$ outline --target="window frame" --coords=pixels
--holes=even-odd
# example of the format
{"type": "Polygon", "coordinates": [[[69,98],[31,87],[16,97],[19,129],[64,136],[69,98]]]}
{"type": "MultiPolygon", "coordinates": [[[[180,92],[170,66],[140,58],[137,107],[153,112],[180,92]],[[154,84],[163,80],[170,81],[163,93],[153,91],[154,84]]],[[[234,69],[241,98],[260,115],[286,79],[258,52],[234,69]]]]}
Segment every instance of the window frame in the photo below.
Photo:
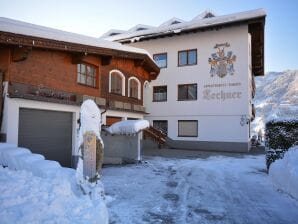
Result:
{"type": "Polygon", "coordinates": [[[176,131],[178,131],[178,135],[176,136],[181,137],[198,137],[198,120],[178,120],[178,124],[177,122],[178,126],[178,130],[176,131]],[[196,122],[196,135],[181,135],[179,129],[179,122],[196,122]]]}
{"type": "Polygon", "coordinates": [[[140,100],[141,98],[141,83],[138,78],[137,78],[134,76],[133,76],[129,78],[128,81],[128,97],[135,99],[136,99],[140,100]],[[137,85],[137,97],[135,97],[131,96],[131,83],[129,82],[133,81],[131,80],[136,81],[137,85]]]}
{"type": "Polygon", "coordinates": [[[121,96],[125,96],[125,92],[126,92],[125,88],[125,84],[126,80],[125,79],[125,75],[120,71],[116,69],[109,71],[109,93],[112,94],[118,95],[121,96]],[[113,92],[112,89],[112,77],[113,73],[117,73],[117,75],[119,75],[121,77],[122,81],[121,89],[121,93],[113,92]]]}
{"type": "Polygon", "coordinates": [[[178,84],[177,89],[177,101],[196,101],[198,98],[198,84],[196,83],[192,83],[188,84],[178,84]],[[196,87],[196,98],[194,99],[188,99],[190,98],[184,99],[180,99],[179,96],[179,87],[182,86],[192,86],[190,85],[195,85],[196,87]]]}
{"type": "Polygon", "coordinates": [[[178,51],[178,67],[190,66],[197,65],[197,49],[186,49],[188,50],[184,50],[178,51]],[[192,52],[190,51],[195,51],[196,55],[196,58],[195,63],[191,64],[189,64],[189,52],[192,52]],[[186,64],[180,64],[180,60],[179,57],[180,53],[182,53],[185,52],[187,57],[186,58],[186,64]]]}
{"type": "Polygon", "coordinates": [[[158,86],[153,86],[152,98],[152,102],[167,102],[167,85],[162,85],[158,86]],[[155,100],[154,97],[154,92],[155,94],[154,89],[156,88],[160,87],[158,88],[162,87],[166,87],[166,95],[165,100],[155,100]]]}
{"type": "Polygon", "coordinates": [[[84,62],[76,64],[77,74],[77,84],[93,88],[98,88],[98,67],[94,65],[87,63],[84,62]],[[88,68],[86,67],[89,67],[93,69],[94,71],[94,76],[88,75],[88,68]],[[94,85],[89,85],[87,81],[90,76],[93,80],[94,85]],[[85,67],[85,75],[81,72],[81,68],[83,64],[85,67]],[[85,77],[85,82],[81,82],[81,76],[84,75],[85,77]],[[78,65],[80,67],[80,71],[78,67],[78,65]],[[80,82],[79,79],[79,74],[80,76],[80,82]]]}
{"type": "Polygon", "coordinates": [[[166,68],[167,68],[167,63],[168,65],[167,61],[168,62],[167,52],[161,52],[163,53],[159,53],[153,54],[153,59],[155,62],[156,63],[155,59],[154,58],[155,56],[164,55],[166,56],[166,65],[162,67],[157,66],[161,69],[166,68]]]}

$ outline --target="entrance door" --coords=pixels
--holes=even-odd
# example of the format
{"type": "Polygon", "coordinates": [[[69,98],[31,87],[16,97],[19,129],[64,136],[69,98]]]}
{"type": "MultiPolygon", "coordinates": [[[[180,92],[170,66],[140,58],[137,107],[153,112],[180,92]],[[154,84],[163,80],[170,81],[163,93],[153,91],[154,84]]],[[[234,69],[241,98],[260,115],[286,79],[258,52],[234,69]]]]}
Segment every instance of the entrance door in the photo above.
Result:
{"type": "Polygon", "coordinates": [[[107,126],[111,126],[113,124],[117,122],[122,121],[122,118],[121,117],[107,116],[106,119],[106,124],[107,126]]]}

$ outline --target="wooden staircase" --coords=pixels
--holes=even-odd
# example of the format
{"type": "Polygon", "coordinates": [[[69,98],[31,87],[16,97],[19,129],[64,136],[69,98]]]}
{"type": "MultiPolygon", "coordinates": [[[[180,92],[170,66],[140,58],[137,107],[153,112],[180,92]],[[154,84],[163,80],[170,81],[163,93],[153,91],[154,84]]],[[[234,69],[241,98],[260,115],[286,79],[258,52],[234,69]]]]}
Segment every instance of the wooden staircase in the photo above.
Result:
{"type": "Polygon", "coordinates": [[[149,138],[156,142],[157,143],[159,148],[161,148],[166,142],[166,137],[168,136],[159,130],[151,126],[150,127],[144,130],[143,131],[143,138],[144,140],[149,138]]]}

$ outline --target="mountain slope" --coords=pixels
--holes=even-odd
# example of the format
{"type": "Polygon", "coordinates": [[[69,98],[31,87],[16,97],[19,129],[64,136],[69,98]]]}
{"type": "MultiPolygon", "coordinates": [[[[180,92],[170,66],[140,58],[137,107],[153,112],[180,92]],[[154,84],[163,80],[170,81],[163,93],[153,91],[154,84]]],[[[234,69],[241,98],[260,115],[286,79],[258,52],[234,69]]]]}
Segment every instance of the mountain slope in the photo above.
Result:
{"type": "Polygon", "coordinates": [[[265,124],[267,120],[273,119],[292,118],[298,118],[298,70],[287,70],[283,72],[271,72],[267,73],[264,77],[256,77],[256,95],[254,99],[254,103],[256,108],[256,117],[252,125],[252,132],[257,133],[259,129],[263,129],[265,124]]]}

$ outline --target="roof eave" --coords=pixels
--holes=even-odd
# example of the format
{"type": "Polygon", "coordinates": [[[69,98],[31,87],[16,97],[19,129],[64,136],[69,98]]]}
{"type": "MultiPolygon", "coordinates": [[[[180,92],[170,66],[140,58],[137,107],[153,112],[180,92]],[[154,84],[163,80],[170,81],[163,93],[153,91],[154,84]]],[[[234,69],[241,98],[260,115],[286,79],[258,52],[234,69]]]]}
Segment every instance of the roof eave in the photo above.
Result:
{"type": "Polygon", "coordinates": [[[124,58],[139,59],[145,60],[146,64],[145,69],[150,73],[156,73],[156,77],[159,73],[159,68],[152,60],[149,55],[140,53],[114,49],[87,45],[56,40],[43,38],[39,37],[25,35],[6,32],[0,31],[0,44],[9,45],[24,46],[37,48],[50,49],[55,50],[72,52],[88,54],[93,54],[103,56],[108,56],[124,58]]]}

